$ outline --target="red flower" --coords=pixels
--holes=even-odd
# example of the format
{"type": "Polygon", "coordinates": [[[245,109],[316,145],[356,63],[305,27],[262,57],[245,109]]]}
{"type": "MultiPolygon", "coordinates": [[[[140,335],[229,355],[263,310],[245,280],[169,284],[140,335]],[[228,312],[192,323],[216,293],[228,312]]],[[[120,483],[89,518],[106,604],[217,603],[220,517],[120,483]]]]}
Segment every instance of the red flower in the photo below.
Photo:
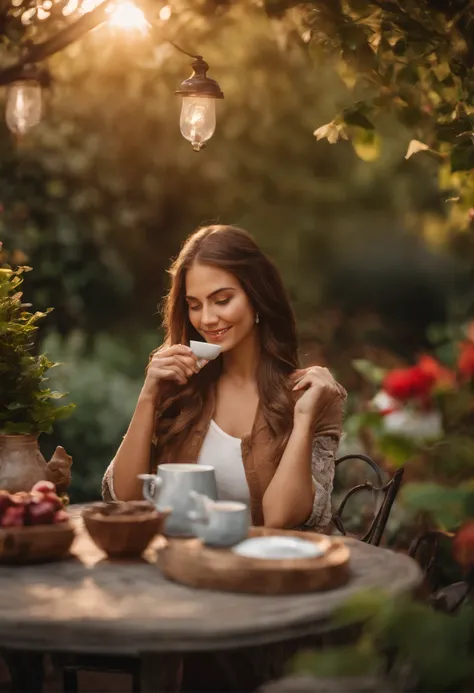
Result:
{"type": "Polygon", "coordinates": [[[453,555],[456,561],[464,568],[474,567],[474,520],[469,520],[458,531],[453,542],[453,555]]]}
{"type": "Polygon", "coordinates": [[[422,355],[418,362],[418,367],[428,376],[432,377],[435,384],[444,388],[449,388],[455,385],[455,374],[450,370],[442,365],[434,358],[428,355],[422,355]]]}
{"type": "Polygon", "coordinates": [[[459,372],[467,379],[474,377],[474,343],[470,342],[463,342],[459,345],[458,366],[459,372]]]}
{"type": "Polygon", "coordinates": [[[414,398],[426,398],[430,392],[435,381],[433,374],[425,372],[419,365],[404,369],[396,369],[388,373],[385,378],[383,385],[384,390],[391,396],[401,401],[414,398]]]}

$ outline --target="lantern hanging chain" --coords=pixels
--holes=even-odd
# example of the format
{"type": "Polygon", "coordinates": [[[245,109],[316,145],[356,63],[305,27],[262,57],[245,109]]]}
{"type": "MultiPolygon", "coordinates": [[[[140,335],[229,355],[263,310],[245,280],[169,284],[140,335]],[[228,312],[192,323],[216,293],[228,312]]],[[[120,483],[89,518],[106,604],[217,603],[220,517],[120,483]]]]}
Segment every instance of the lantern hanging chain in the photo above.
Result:
{"type": "Polygon", "coordinates": [[[150,7],[145,7],[150,3],[146,0],[136,0],[136,4],[138,4],[146,19],[152,28],[156,30],[157,32],[163,39],[165,41],[171,45],[177,50],[183,54],[187,56],[196,60],[203,60],[203,56],[201,55],[191,53],[187,51],[180,46],[168,37],[163,30],[162,26],[157,26],[154,20],[149,16],[150,12],[149,13],[150,7]]]}
{"type": "MultiPolygon", "coordinates": [[[[38,43],[28,42],[22,50],[20,59],[12,65],[0,71],[0,86],[4,86],[21,79],[23,69],[25,65],[41,62],[66,48],[80,38],[106,21],[108,7],[114,0],[103,0],[101,4],[72,23],[50,38],[38,43]]],[[[178,51],[196,60],[203,60],[202,56],[188,52],[166,36],[162,34],[164,40],[171,44],[178,51]]]]}
{"type": "Polygon", "coordinates": [[[173,41],[165,36],[164,35],[164,39],[176,49],[182,53],[194,59],[198,60],[202,60],[203,58],[201,55],[193,54],[185,50],[178,45],[173,41]]]}

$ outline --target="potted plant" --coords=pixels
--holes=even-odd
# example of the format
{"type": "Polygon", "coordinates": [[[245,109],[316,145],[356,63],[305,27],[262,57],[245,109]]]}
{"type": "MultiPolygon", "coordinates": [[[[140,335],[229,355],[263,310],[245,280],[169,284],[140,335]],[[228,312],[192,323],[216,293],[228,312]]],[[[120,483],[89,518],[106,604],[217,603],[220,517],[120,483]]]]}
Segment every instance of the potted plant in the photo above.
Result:
{"type": "Polygon", "coordinates": [[[0,488],[10,492],[29,491],[38,480],[46,479],[54,482],[59,493],[63,493],[69,484],[72,460],[62,447],[58,447],[48,464],[42,456],[38,444],[38,438],[41,433],[51,433],[55,420],[68,416],[75,405],[58,406],[58,401],[65,395],[52,391],[46,385],[48,370],[57,365],[48,359],[46,354],[35,354],[35,340],[38,328],[37,323],[52,311],[29,313],[30,304],[24,304],[20,289],[24,273],[31,268],[23,266],[16,269],[7,266],[0,269],[0,488]]]}

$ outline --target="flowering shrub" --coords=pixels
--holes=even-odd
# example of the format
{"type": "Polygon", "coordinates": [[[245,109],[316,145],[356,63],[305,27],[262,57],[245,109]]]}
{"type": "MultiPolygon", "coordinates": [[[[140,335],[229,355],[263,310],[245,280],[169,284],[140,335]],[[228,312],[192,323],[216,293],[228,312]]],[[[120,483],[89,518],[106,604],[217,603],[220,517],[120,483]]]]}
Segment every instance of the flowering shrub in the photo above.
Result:
{"type": "Polygon", "coordinates": [[[444,692],[463,693],[474,690],[473,666],[474,537],[474,325],[463,330],[449,331],[439,342],[434,354],[423,354],[410,366],[386,370],[366,361],[357,361],[354,366],[374,385],[374,395],[361,411],[347,421],[349,433],[358,433],[369,454],[383,459],[390,467],[408,463],[401,499],[411,531],[410,538],[433,535],[442,537],[438,552],[429,563],[425,588],[431,587],[435,609],[417,599],[394,599],[374,591],[356,595],[338,611],[334,619],[338,626],[362,623],[362,635],[354,645],[338,646],[314,652],[300,652],[293,662],[293,671],[331,683],[323,690],[354,691],[384,691],[422,693],[444,692]],[[440,596],[451,594],[451,599],[435,599],[440,596]],[[432,576],[433,565],[438,575],[432,576]]]}
{"type": "Polygon", "coordinates": [[[374,386],[374,394],[361,411],[349,418],[348,425],[349,431],[358,435],[368,453],[377,458],[390,468],[407,465],[401,500],[407,513],[406,523],[412,523],[413,534],[423,527],[437,527],[456,535],[453,545],[453,555],[462,568],[474,567],[474,423],[474,323],[462,328],[448,327],[438,334],[437,344],[432,354],[422,354],[412,365],[386,370],[366,361],[355,361],[355,368],[374,386]]]}
{"type": "MultiPolygon", "coordinates": [[[[435,453],[437,458],[442,455],[451,475],[456,460],[446,461],[446,454],[463,461],[457,472],[467,471],[469,477],[474,471],[474,323],[461,331],[458,339],[444,342],[440,345],[443,361],[438,355],[422,354],[413,365],[387,370],[382,369],[366,361],[356,361],[354,365],[374,386],[374,395],[361,412],[354,415],[348,423],[349,429],[361,436],[371,448],[370,453],[383,457],[390,466],[399,466],[408,460],[426,452],[435,453]],[[467,458],[471,458],[471,464],[465,465],[467,458]]],[[[441,467],[437,462],[435,466],[441,473],[441,467]]]]}

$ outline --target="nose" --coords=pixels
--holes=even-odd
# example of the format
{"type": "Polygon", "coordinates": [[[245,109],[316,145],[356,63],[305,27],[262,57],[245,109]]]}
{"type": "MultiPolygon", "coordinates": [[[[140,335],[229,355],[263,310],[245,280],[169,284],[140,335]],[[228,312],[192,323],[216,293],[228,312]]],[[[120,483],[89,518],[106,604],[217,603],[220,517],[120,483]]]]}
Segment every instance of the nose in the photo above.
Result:
{"type": "Polygon", "coordinates": [[[218,322],[218,318],[215,313],[212,307],[208,305],[204,305],[201,314],[201,326],[205,329],[211,329],[216,326],[218,322]]]}

